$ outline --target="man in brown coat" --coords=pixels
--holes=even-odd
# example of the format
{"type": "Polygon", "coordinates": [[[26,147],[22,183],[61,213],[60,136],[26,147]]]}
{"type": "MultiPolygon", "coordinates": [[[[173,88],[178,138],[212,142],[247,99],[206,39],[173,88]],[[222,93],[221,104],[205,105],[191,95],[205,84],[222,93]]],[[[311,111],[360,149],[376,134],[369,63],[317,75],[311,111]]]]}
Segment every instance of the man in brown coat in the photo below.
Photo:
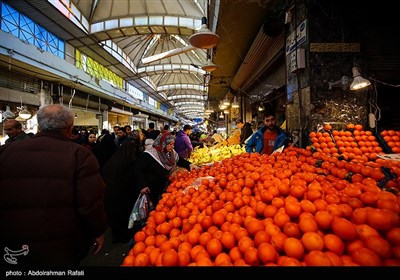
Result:
{"type": "Polygon", "coordinates": [[[39,109],[37,115],[39,132],[28,141],[18,141],[10,145],[0,146],[0,248],[5,254],[1,261],[1,266],[11,264],[16,269],[21,266],[68,266],[77,266],[88,253],[92,244],[95,243],[94,253],[97,254],[103,246],[104,236],[107,226],[103,200],[105,185],[99,173],[99,166],[95,157],[88,149],[71,141],[70,137],[73,126],[74,116],[71,110],[67,107],[58,104],[45,106],[39,109]]]}
{"type": "Polygon", "coordinates": [[[7,134],[9,138],[5,141],[5,144],[13,142],[27,139],[31,138],[31,136],[25,133],[22,128],[22,124],[18,121],[14,119],[9,119],[5,120],[4,125],[3,125],[5,133],[7,134]]]}

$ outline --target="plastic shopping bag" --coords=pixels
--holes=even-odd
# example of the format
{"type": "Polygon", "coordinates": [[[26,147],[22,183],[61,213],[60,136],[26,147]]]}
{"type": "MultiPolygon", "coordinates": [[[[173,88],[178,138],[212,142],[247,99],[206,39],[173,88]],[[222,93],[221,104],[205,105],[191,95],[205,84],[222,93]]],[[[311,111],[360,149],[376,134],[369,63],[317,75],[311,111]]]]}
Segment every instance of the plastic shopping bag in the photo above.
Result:
{"type": "Polygon", "coordinates": [[[149,196],[146,194],[139,194],[139,195],[135,203],[130,216],[128,223],[128,229],[131,229],[137,221],[138,222],[143,221],[147,219],[149,212],[153,209],[153,205],[151,200],[149,196]]]}

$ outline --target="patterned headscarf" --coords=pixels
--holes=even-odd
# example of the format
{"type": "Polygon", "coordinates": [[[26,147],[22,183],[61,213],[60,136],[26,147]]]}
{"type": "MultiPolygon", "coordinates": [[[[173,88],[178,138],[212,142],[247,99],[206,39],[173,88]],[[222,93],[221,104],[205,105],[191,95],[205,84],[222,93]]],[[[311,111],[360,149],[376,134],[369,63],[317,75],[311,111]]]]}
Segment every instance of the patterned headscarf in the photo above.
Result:
{"type": "Polygon", "coordinates": [[[171,143],[175,141],[175,138],[171,133],[167,132],[165,133],[159,134],[157,138],[154,141],[153,145],[151,149],[144,151],[148,153],[162,165],[163,167],[171,172],[177,167],[177,162],[179,158],[178,153],[174,150],[170,151],[172,152],[167,152],[166,147],[171,143]]]}

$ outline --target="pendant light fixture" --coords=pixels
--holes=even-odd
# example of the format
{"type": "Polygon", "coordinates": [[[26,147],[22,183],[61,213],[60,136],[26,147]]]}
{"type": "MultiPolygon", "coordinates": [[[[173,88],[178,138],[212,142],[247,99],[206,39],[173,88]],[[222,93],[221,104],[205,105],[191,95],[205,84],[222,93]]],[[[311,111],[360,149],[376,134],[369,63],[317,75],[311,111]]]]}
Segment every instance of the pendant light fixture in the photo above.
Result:
{"type": "Polygon", "coordinates": [[[232,104],[232,108],[239,108],[240,106],[236,99],[236,96],[235,96],[232,104]]]}
{"type": "Polygon", "coordinates": [[[218,66],[213,63],[212,63],[210,55],[207,56],[207,60],[206,64],[201,67],[203,71],[211,72],[216,70],[218,66]]]}
{"type": "Polygon", "coordinates": [[[189,43],[194,47],[204,49],[210,49],[215,47],[218,43],[220,39],[218,35],[213,32],[210,31],[207,26],[207,18],[203,16],[202,21],[202,25],[200,29],[194,34],[189,37],[189,43]]]}
{"type": "Polygon", "coordinates": [[[210,105],[208,101],[207,106],[207,107],[205,111],[206,114],[210,114],[214,112],[214,110],[210,108],[210,105]]]}
{"type": "Polygon", "coordinates": [[[10,119],[15,118],[15,114],[10,110],[10,106],[7,105],[6,108],[6,112],[5,110],[2,114],[2,117],[5,119],[10,119]]]}
{"type": "Polygon", "coordinates": [[[31,114],[26,108],[25,106],[21,106],[22,109],[21,110],[19,113],[19,117],[25,120],[29,119],[32,115],[31,114]]]}
{"type": "Polygon", "coordinates": [[[21,106],[16,108],[19,110],[18,116],[23,119],[25,120],[29,119],[32,115],[30,111],[27,110],[26,106],[23,105],[22,100],[22,96],[20,96],[21,104],[21,106]]]}
{"type": "Polygon", "coordinates": [[[222,102],[222,104],[226,106],[227,108],[230,104],[230,102],[228,98],[227,97],[226,95],[224,99],[222,102]]]}
{"type": "Polygon", "coordinates": [[[350,86],[350,90],[358,90],[369,86],[371,83],[370,81],[362,77],[360,73],[359,68],[356,66],[355,65],[352,69],[353,75],[353,81],[350,86]]]}

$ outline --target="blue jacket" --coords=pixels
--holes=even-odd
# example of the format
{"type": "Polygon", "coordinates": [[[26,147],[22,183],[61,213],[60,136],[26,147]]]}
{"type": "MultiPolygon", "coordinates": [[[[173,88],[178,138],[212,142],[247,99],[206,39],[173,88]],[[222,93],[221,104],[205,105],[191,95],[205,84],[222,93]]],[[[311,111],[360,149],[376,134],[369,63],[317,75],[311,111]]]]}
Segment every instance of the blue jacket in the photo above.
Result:
{"type": "MultiPolygon", "coordinates": [[[[250,153],[255,152],[261,153],[261,152],[263,148],[264,133],[267,127],[263,126],[257,130],[250,138],[245,145],[246,152],[250,153]]],[[[288,138],[286,134],[282,129],[278,127],[278,133],[276,138],[274,144],[273,150],[275,150],[283,145],[287,144],[287,140],[288,138]]]]}

